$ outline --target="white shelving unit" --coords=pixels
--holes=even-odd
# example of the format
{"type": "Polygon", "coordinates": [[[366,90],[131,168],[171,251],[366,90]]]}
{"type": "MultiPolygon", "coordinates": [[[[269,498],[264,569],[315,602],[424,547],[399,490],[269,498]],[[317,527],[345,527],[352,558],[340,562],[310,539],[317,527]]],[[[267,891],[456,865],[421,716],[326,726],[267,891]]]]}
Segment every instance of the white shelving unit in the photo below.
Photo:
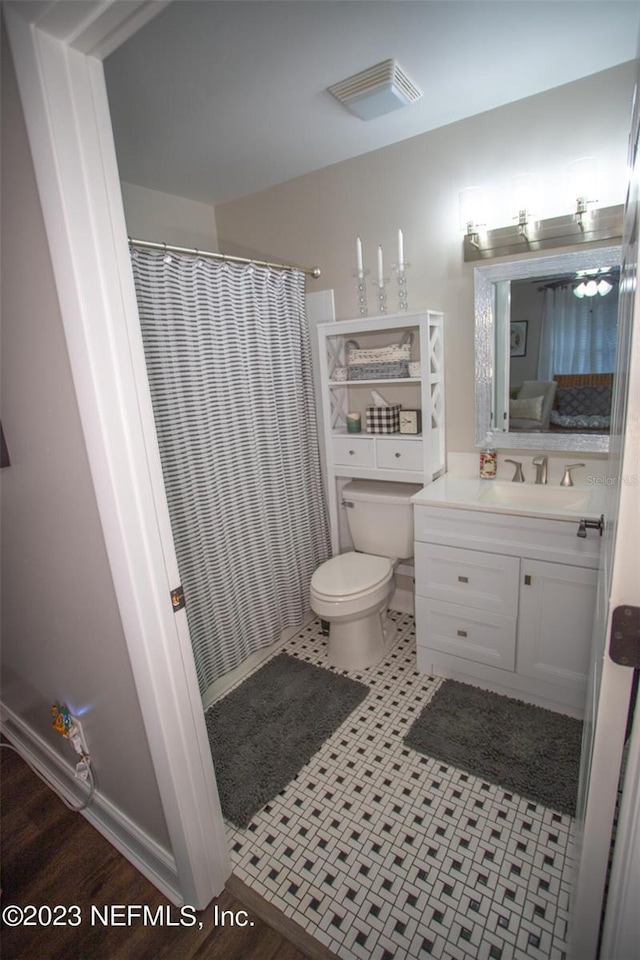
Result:
{"type": "Polygon", "coordinates": [[[334,554],[339,551],[338,478],[358,478],[427,484],[445,468],[444,370],[443,314],[432,311],[417,312],[321,324],[318,328],[321,385],[328,484],[328,502],[334,554]],[[338,380],[335,371],[346,366],[345,343],[354,339],[362,349],[385,346],[399,342],[406,330],[413,333],[411,360],[421,362],[420,377],[366,380],[338,380]],[[420,409],[422,416],[422,430],[419,435],[366,433],[366,407],[372,405],[371,392],[374,388],[391,404],[400,404],[405,409],[420,409]],[[362,421],[362,433],[347,433],[347,412],[360,412],[362,421]]]}

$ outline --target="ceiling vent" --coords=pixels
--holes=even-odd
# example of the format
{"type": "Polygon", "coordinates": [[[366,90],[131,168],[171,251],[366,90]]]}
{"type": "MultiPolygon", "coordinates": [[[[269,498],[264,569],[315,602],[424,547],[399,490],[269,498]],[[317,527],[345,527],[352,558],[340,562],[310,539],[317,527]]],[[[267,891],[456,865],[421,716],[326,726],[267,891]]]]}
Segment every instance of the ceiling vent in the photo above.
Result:
{"type": "Polygon", "coordinates": [[[364,120],[370,120],[411,104],[422,97],[422,93],[392,58],[350,77],[328,88],[329,92],[345,106],[352,113],[364,120]]]}

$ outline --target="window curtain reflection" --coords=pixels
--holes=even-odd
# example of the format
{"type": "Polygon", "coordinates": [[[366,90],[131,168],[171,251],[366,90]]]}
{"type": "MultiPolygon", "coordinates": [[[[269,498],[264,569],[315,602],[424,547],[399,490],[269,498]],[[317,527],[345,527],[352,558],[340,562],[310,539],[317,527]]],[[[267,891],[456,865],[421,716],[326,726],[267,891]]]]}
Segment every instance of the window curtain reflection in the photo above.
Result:
{"type": "Polygon", "coordinates": [[[613,372],[615,368],[617,325],[617,297],[613,292],[607,296],[578,299],[573,295],[571,286],[545,289],[543,297],[543,314],[538,367],[538,380],[552,380],[555,374],[607,373],[613,372]]]}

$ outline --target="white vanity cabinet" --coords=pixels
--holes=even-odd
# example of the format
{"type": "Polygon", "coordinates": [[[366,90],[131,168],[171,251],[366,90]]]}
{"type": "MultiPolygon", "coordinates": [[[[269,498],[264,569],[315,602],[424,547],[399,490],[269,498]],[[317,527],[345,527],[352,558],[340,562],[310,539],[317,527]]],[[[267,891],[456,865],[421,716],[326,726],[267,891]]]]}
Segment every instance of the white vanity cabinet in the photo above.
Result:
{"type": "Polygon", "coordinates": [[[577,537],[578,522],[415,505],[415,540],[416,624],[418,671],[456,679],[555,709],[581,716],[584,707],[595,602],[600,539],[597,534],[582,539],[577,537]]]}
{"type": "Polygon", "coordinates": [[[339,552],[339,495],[341,479],[353,478],[392,481],[425,485],[445,467],[444,421],[444,369],[443,314],[428,310],[329,323],[318,325],[320,380],[327,476],[327,493],[333,552],[339,552]],[[401,342],[406,333],[411,335],[411,365],[408,376],[390,378],[348,379],[347,344],[353,340],[363,350],[385,347],[401,342]],[[366,407],[373,405],[372,390],[381,394],[389,405],[400,405],[402,409],[417,410],[421,412],[421,431],[416,434],[395,432],[391,434],[368,433],[366,427],[366,407]],[[362,429],[360,433],[348,433],[347,413],[360,413],[362,429]]]}

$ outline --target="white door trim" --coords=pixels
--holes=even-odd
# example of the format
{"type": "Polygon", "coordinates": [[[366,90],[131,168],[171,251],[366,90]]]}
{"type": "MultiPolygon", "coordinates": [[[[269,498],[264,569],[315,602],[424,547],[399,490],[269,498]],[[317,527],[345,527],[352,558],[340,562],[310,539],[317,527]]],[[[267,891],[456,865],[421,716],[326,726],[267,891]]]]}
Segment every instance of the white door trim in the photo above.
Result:
{"type": "Polygon", "coordinates": [[[640,709],[636,707],[634,722],[628,746],[623,790],[616,835],[622,840],[615,845],[600,955],[602,959],[611,958],[618,960],[637,960],[640,937],[640,912],[637,907],[640,902],[640,709]]]}
{"type": "Polygon", "coordinates": [[[96,497],[133,673],[168,829],[183,902],[202,908],[221,891],[230,872],[224,829],[184,611],[174,615],[169,592],[179,581],[146,374],[102,61],[85,51],[110,51],[161,8],[163,4],[110,2],[72,4],[55,2],[6,5],[5,13],[52,259],[70,361],[96,497]]]}
{"type": "MultiPolygon", "coordinates": [[[[618,352],[607,475],[608,483],[605,507],[605,535],[601,552],[598,605],[593,640],[592,665],[583,744],[580,806],[584,807],[576,825],[577,875],[574,882],[570,957],[574,960],[626,960],[636,953],[617,952],[617,945],[629,944],[638,923],[637,899],[633,902],[625,885],[633,879],[633,859],[640,851],[635,849],[630,862],[628,856],[629,846],[638,842],[640,827],[637,808],[638,786],[637,758],[640,748],[637,716],[629,749],[629,777],[623,780],[622,797],[613,850],[613,866],[606,890],[612,835],[634,671],[614,663],[609,654],[613,610],[622,605],[640,605],[640,586],[637,574],[637,543],[640,530],[640,500],[637,495],[640,476],[640,291],[636,282],[638,263],[638,223],[640,215],[638,132],[640,110],[635,97],[629,148],[630,181],[625,212],[618,331],[618,352]]],[[[636,891],[639,877],[635,866],[636,891]]]]}

